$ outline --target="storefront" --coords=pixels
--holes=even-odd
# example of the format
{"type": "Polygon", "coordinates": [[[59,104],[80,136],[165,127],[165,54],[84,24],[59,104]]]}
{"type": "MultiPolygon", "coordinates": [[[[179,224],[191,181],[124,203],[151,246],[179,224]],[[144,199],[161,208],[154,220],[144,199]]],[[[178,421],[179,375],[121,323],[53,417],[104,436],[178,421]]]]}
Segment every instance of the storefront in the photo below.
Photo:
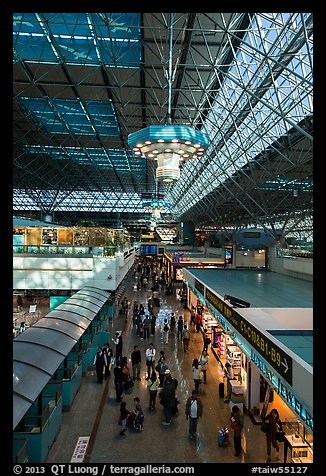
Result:
{"type": "Polygon", "coordinates": [[[277,409],[280,415],[286,436],[287,462],[308,463],[313,461],[313,426],[312,367],[282,342],[284,336],[294,339],[302,335],[312,337],[312,309],[293,309],[235,308],[225,299],[191,274],[191,270],[184,270],[184,282],[188,288],[188,308],[195,307],[200,303],[204,306],[203,310],[202,329],[211,339],[209,352],[219,361],[222,370],[226,370],[224,365],[229,361],[233,373],[232,388],[229,405],[238,405],[257,424],[261,424],[261,417],[273,408],[277,409]]]}
{"type": "Polygon", "coordinates": [[[72,247],[81,249],[85,246],[85,253],[89,247],[111,247],[117,248],[121,245],[127,246],[130,242],[130,236],[128,232],[120,229],[112,229],[97,227],[65,227],[57,225],[41,226],[21,226],[13,226],[13,238],[14,252],[34,252],[39,251],[44,252],[45,248],[51,251],[50,247],[63,247],[59,250],[54,248],[52,252],[72,252],[72,247]],[[42,247],[46,246],[40,250],[38,247],[42,247]]]}
{"type": "Polygon", "coordinates": [[[173,277],[174,281],[177,283],[181,283],[183,280],[183,269],[185,268],[189,269],[194,268],[209,268],[224,267],[224,260],[222,261],[218,258],[204,258],[202,254],[194,256],[192,252],[181,252],[183,251],[169,252],[165,251],[163,257],[164,263],[167,269],[169,278],[173,277]]]}

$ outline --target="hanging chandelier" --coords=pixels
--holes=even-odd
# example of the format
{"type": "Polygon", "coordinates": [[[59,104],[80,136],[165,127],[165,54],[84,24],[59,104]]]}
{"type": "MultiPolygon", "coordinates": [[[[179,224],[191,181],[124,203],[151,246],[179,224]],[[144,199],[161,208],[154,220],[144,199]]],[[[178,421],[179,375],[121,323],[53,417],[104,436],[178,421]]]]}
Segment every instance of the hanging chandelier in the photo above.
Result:
{"type": "Polygon", "coordinates": [[[161,212],[165,211],[172,206],[171,205],[170,203],[158,200],[151,200],[153,201],[144,202],[143,205],[144,209],[147,210],[151,211],[151,216],[153,220],[160,220],[161,218],[161,212]]]}
{"type": "Polygon", "coordinates": [[[180,175],[180,170],[179,166],[181,162],[203,156],[206,149],[209,143],[209,138],[207,134],[184,125],[162,125],[160,126],[149,126],[128,136],[128,144],[132,149],[135,156],[141,156],[147,159],[157,161],[156,178],[165,182],[171,182],[179,179],[180,175]]]}
{"type": "Polygon", "coordinates": [[[169,36],[169,66],[166,74],[168,82],[168,101],[167,124],[163,125],[152,125],[128,135],[128,145],[132,149],[135,156],[140,157],[150,160],[157,161],[156,178],[163,182],[172,182],[178,180],[180,176],[180,163],[203,156],[209,144],[209,135],[186,125],[173,125],[171,117],[172,107],[172,86],[175,76],[172,66],[173,21],[174,17],[173,13],[170,14],[169,36]]]}

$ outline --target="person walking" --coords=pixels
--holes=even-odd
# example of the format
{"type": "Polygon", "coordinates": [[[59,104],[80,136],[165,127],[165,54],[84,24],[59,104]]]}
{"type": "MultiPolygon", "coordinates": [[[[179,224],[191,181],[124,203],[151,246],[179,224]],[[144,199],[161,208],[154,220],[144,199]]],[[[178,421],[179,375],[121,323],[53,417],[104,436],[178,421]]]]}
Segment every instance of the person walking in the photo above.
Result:
{"type": "Polygon", "coordinates": [[[184,325],[183,322],[183,318],[181,314],[178,318],[177,323],[177,339],[180,340],[182,339],[183,333],[183,329],[184,325]]]}
{"type": "Polygon", "coordinates": [[[134,400],[133,420],[133,426],[136,431],[142,431],[143,429],[144,415],[144,413],[141,406],[139,397],[135,397],[134,400]]]}
{"type": "Polygon", "coordinates": [[[206,376],[207,371],[208,361],[209,358],[207,354],[207,351],[203,350],[200,356],[198,361],[201,367],[201,371],[203,372],[203,383],[206,384],[207,380],[207,374],[206,376]]]}
{"type": "Polygon", "coordinates": [[[155,371],[153,371],[149,380],[148,379],[147,387],[149,391],[149,397],[150,395],[149,404],[149,408],[150,410],[154,410],[156,403],[158,388],[159,382],[157,379],[157,375],[155,371]]]}
{"type": "Polygon", "coordinates": [[[236,404],[232,408],[230,423],[231,428],[234,430],[234,446],[235,452],[234,456],[240,457],[242,451],[241,444],[241,440],[244,421],[240,409],[236,404]]]}
{"type": "Polygon", "coordinates": [[[118,331],[116,332],[115,333],[115,338],[112,338],[112,340],[115,344],[116,348],[115,349],[115,355],[116,361],[117,361],[121,360],[122,356],[122,350],[123,346],[122,337],[121,333],[118,331]]]}
{"type": "Polygon", "coordinates": [[[195,316],[195,307],[192,305],[190,312],[190,324],[195,324],[194,320],[195,316]]]}
{"type": "Polygon", "coordinates": [[[131,353],[132,375],[133,380],[135,381],[136,379],[140,381],[141,380],[140,376],[141,362],[141,353],[137,345],[135,345],[134,348],[133,352],[131,353]]]}
{"type": "Polygon", "coordinates": [[[168,320],[166,319],[164,319],[164,321],[162,331],[162,336],[163,344],[166,345],[168,344],[169,332],[170,328],[168,324],[168,320]]]}
{"type": "Polygon", "coordinates": [[[144,339],[149,338],[150,334],[150,323],[151,323],[148,315],[146,315],[144,320],[143,323],[143,337],[144,339]]]}
{"type": "Polygon", "coordinates": [[[227,382],[227,393],[224,403],[229,403],[230,401],[232,391],[232,387],[230,381],[231,380],[233,380],[233,370],[231,364],[228,362],[226,362],[225,366],[227,382]]]}
{"type": "Polygon", "coordinates": [[[21,295],[18,295],[17,298],[17,304],[18,312],[21,312],[23,309],[23,301],[21,295]]]}
{"type": "Polygon", "coordinates": [[[203,332],[203,351],[206,351],[206,355],[208,355],[208,347],[211,342],[211,340],[209,336],[207,334],[207,329],[205,328],[203,332]]]}
{"type": "Polygon", "coordinates": [[[190,333],[189,329],[188,329],[186,324],[184,324],[183,335],[183,342],[184,352],[187,352],[189,347],[190,339],[190,333]]]}
{"type": "Polygon", "coordinates": [[[195,327],[196,329],[196,333],[199,333],[200,331],[200,329],[202,321],[202,315],[197,312],[195,315],[194,320],[195,327]]]}
{"type": "Polygon", "coordinates": [[[137,301],[134,302],[133,313],[133,328],[136,329],[137,329],[137,323],[139,314],[139,310],[138,303],[137,301]]]}
{"type": "Polygon", "coordinates": [[[106,356],[104,352],[103,351],[102,347],[99,346],[97,351],[95,355],[93,365],[95,365],[97,377],[97,383],[103,384],[104,370],[104,369],[107,364],[106,356]]]}
{"type": "Polygon", "coordinates": [[[172,420],[172,409],[175,405],[175,389],[176,391],[175,383],[172,378],[170,371],[166,370],[164,385],[159,395],[161,404],[163,405],[164,416],[164,420],[162,422],[163,425],[170,425],[172,420]]]}
{"type": "Polygon", "coordinates": [[[127,421],[131,411],[127,410],[126,403],[125,401],[121,401],[120,406],[120,413],[119,424],[121,421],[121,428],[120,435],[122,436],[126,436],[125,433],[127,430],[127,421]]]}
{"type": "Polygon", "coordinates": [[[194,383],[195,387],[195,392],[196,390],[197,394],[199,393],[200,379],[200,374],[199,363],[198,359],[194,359],[192,364],[193,376],[194,383]]]}
{"type": "Polygon", "coordinates": [[[173,313],[171,313],[170,322],[170,333],[173,337],[175,335],[175,331],[176,321],[175,314],[173,313]]]}
{"type": "Polygon", "coordinates": [[[203,411],[203,405],[201,400],[198,396],[196,390],[193,390],[191,396],[187,399],[186,403],[185,408],[186,419],[189,420],[189,435],[191,439],[196,437],[198,418],[202,417],[203,411]]]}
{"type": "Polygon", "coordinates": [[[121,304],[121,309],[122,313],[125,317],[126,318],[128,317],[128,313],[129,303],[127,297],[125,296],[122,301],[121,304]]]}
{"type": "Polygon", "coordinates": [[[116,363],[113,371],[114,377],[114,382],[116,394],[116,401],[119,402],[122,400],[123,386],[123,379],[121,365],[120,366],[120,361],[116,361],[116,363]]]}
{"type": "Polygon", "coordinates": [[[159,387],[162,388],[164,383],[165,373],[165,372],[168,368],[165,357],[163,356],[161,356],[158,361],[157,365],[156,365],[155,369],[158,373],[159,377],[159,387]]]}
{"type": "Polygon", "coordinates": [[[146,380],[149,380],[152,371],[155,371],[155,358],[156,350],[154,347],[153,343],[150,343],[148,347],[145,352],[146,358],[147,376],[146,380]]]}
{"type": "Polygon", "coordinates": [[[104,374],[104,379],[107,380],[107,379],[110,375],[111,366],[113,355],[113,351],[110,347],[109,343],[105,343],[104,346],[104,353],[106,357],[106,362],[104,374]]]}
{"type": "Polygon", "coordinates": [[[156,320],[156,316],[153,312],[151,315],[150,324],[151,324],[150,329],[151,329],[150,331],[150,335],[153,336],[154,336],[155,332],[156,320]]]}
{"type": "Polygon", "coordinates": [[[271,447],[273,446],[277,453],[279,452],[279,445],[277,437],[277,433],[282,431],[282,424],[277,409],[273,408],[266,416],[261,419],[268,424],[266,434],[267,458],[267,462],[271,462],[271,447]]]}

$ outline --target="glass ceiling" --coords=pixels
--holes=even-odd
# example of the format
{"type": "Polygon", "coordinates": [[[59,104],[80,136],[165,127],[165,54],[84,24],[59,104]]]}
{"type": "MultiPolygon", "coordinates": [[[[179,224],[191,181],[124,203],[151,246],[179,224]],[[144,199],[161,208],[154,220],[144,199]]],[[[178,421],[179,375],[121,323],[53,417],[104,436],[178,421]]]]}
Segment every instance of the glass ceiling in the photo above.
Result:
{"type": "Polygon", "coordinates": [[[15,13],[13,17],[14,49],[17,56],[20,60],[31,61],[38,61],[44,63],[54,63],[64,61],[68,64],[93,65],[98,65],[99,62],[106,66],[115,65],[139,69],[141,57],[139,18],[139,13],[45,13],[41,14],[35,13],[15,13]]]}
{"type": "Polygon", "coordinates": [[[278,138],[285,134],[294,126],[299,128],[298,124],[313,111],[312,55],[313,53],[312,36],[306,44],[306,27],[302,23],[304,18],[309,18],[309,14],[280,14],[258,14],[253,18],[251,27],[245,35],[231,67],[224,75],[224,79],[204,123],[204,127],[212,140],[210,148],[204,157],[187,163],[182,178],[170,192],[175,204],[174,213],[181,214],[190,208],[249,162],[254,161],[261,152],[274,144],[278,138]],[[186,194],[184,189],[186,180],[191,178],[186,194]]]}
{"type": "Polygon", "coordinates": [[[164,201],[171,203],[171,215],[177,220],[224,227],[243,226],[253,223],[272,229],[275,222],[283,222],[284,230],[291,222],[307,223],[312,216],[313,72],[313,13],[176,13],[174,18],[171,47],[169,37],[170,13],[13,13],[14,108],[14,182],[13,207],[15,211],[54,211],[63,219],[78,221],[80,213],[101,213],[114,221],[117,213],[144,216],[141,194],[160,192],[164,201]],[[189,125],[208,134],[211,140],[205,156],[183,163],[179,180],[171,184],[157,184],[155,180],[155,163],[134,156],[128,145],[127,136],[148,126],[166,124],[169,100],[172,125],[189,125]],[[173,74],[172,91],[168,90],[167,80],[171,65],[173,74]],[[298,190],[300,200],[294,200],[291,192],[298,190]]]}
{"type": "Polygon", "coordinates": [[[35,120],[45,127],[50,134],[65,134],[88,135],[99,134],[103,136],[114,136],[120,134],[119,128],[113,107],[112,101],[90,101],[84,105],[81,100],[56,99],[52,99],[51,103],[45,98],[34,98],[20,97],[19,102],[23,104],[33,116],[35,120]]]}
{"type": "Polygon", "coordinates": [[[130,151],[118,149],[92,148],[86,147],[82,148],[61,146],[61,147],[34,145],[32,146],[24,145],[23,150],[31,154],[45,154],[51,158],[57,160],[72,160],[83,166],[91,165],[103,169],[114,169],[122,173],[125,172],[137,176],[141,176],[146,174],[146,162],[141,158],[133,158],[130,151]],[[131,158],[132,160],[132,167],[131,164],[131,158]]]}

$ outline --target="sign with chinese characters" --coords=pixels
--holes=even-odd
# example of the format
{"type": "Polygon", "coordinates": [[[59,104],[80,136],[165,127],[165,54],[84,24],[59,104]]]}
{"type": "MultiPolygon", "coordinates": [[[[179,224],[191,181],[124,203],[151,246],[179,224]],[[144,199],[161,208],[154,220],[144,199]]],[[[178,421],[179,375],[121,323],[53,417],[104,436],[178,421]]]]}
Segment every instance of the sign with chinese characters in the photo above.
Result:
{"type": "Polygon", "coordinates": [[[252,349],[250,356],[251,360],[260,370],[265,379],[269,381],[275,389],[275,390],[293,409],[293,410],[310,431],[313,431],[313,417],[306,408],[304,404],[294,395],[292,390],[286,386],[286,384],[281,381],[279,377],[274,374],[272,369],[267,366],[256,353],[252,349]]]}
{"type": "Polygon", "coordinates": [[[82,436],[80,437],[79,437],[72,456],[70,462],[71,463],[82,463],[85,457],[90,438],[89,436],[82,436]]]}
{"type": "Polygon", "coordinates": [[[292,358],[263,333],[252,324],[230,307],[220,298],[206,288],[206,300],[213,305],[214,308],[224,316],[227,320],[246,340],[279,374],[283,378],[292,386],[292,358]]]}
{"type": "Polygon", "coordinates": [[[205,296],[205,288],[203,284],[196,279],[195,280],[195,288],[200,292],[202,296],[205,296]]]}

